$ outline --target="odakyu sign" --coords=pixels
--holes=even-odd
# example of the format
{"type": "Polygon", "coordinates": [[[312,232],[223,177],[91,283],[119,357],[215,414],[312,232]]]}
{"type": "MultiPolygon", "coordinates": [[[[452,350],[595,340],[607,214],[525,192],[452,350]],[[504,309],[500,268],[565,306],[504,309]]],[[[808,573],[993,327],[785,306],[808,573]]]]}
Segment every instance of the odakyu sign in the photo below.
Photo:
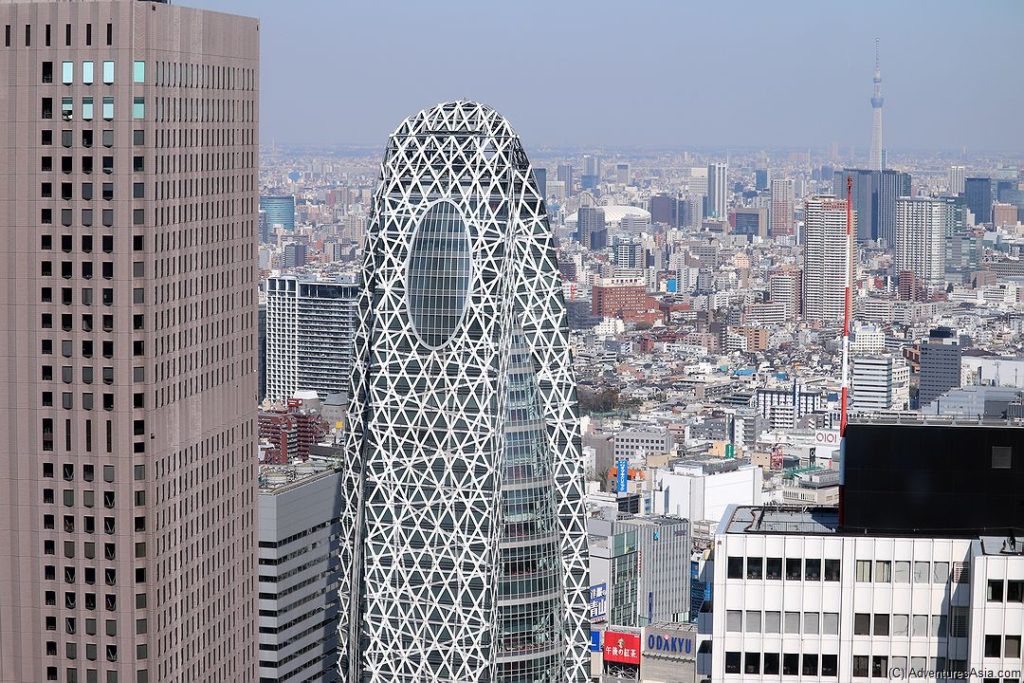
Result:
{"type": "Polygon", "coordinates": [[[651,654],[686,657],[695,657],[695,648],[694,637],[690,635],[676,635],[668,633],[655,633],[647,633],[645,654],[651,654]]]}

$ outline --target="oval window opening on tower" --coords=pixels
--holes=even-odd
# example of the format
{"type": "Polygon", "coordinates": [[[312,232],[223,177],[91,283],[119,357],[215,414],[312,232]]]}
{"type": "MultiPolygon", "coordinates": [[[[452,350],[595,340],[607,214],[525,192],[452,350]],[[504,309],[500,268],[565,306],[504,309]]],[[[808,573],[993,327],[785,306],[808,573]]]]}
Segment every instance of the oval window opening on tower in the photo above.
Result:
{"type": "Polygon", "coordinates": [[[469,292],[471,264],[470,235],[458,209],[452,202],[442,201],[430,207],[417,228],[411,246],[407,274],[407,303],[414,330],[420,341],[431,348],[437,348],[449,342],[462,319],[469,292]]]}

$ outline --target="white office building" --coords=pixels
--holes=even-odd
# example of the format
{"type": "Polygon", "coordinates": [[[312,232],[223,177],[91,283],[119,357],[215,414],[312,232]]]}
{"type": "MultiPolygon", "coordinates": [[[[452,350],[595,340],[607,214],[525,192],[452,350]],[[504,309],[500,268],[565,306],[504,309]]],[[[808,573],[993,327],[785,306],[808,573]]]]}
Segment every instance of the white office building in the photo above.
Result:
{"type": "Polygon", "coordinates": [[[688,461],[683,460],[672,462],[668,467],[656,469],[651,497],[651,509],[654,514],[671,515],[695,521],[706,520],[718,521],[730,504],[758,505],[762,502],[763,474],[761,468],[748,462],[734,459],[707,459],[688,461]]]}
{"type": "Polygon", "coordinates": [[[338,587],[341,568],[338,540],[340,532],[341,499],[338,493],[341,482],[340,473],[322,465],[301,465],[261,466],[257,502],[259,555],[259,680],[321,681],[328,683],[337,682],[338,634],[336,627],[339,605],[338,587]]]}
{"type": "Polygon", "coordinates": [[[727,218],[728,204],[728,163],[715,163],[708,164],[707,171],[707,217],[723,220],[727,218]]]}
{"type": "MultiPolygon", "coordinates": [[[[933,679],[922,671],[976,671],[969,680],[1006,682],[1020,680],[1022,626],[1024,622],[1024,560],[1020,542],[1011,547],[1007,538],[935,538],[926,536],[900,537],[839,533],[837,511],[827,509],[734,507],[726,513],[714,543],[714,611],[700,614],[700,637],[713,640],[709,657],[697,661],[713,683],[791,680],[840,681],[894,680],[915,675],[920,679],[933,679]]],[[[937,680],[955,679],[952,673],[937,680]]]]}
{"type": "Polygon", "coordinates": [[[907,409],[909,402],[909,387],[910,373],[909,366],[901,357],[885,354],[876,355],[856,355],[851,358],[851,387],[850,406],[853,411],[868,412],[907,409]]]}

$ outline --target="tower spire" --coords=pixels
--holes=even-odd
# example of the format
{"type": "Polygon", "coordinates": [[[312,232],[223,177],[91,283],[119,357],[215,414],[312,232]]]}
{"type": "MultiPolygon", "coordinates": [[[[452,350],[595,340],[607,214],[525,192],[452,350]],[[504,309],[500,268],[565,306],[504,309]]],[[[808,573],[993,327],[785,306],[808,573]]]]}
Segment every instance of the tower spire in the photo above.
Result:
{"type": "Polygon", "coordinates": [[[873,122],[870,155],[870,169],[875,170],[882,170],[883,166],[882,141],[882,115],[883,97],[881,91],[881,79],[879,48],[879,38],[875,39],[875,69],[873,79],[873,94],[871,101],[873,112],[873,122]]]}

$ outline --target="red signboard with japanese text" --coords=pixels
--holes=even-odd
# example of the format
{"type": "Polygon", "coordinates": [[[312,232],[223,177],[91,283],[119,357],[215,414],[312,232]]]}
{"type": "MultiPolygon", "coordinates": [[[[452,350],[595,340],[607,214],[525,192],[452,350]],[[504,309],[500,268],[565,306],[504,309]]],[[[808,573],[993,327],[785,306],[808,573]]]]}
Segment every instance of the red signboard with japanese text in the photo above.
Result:
{"type": "Polygon", "coordinates": [[[603,658],[605,662],[611,662],[640,665],[640,650],[641,640],[639,634],[626,633],[608,630],[604,633],[603,646],[603,658]]]}

